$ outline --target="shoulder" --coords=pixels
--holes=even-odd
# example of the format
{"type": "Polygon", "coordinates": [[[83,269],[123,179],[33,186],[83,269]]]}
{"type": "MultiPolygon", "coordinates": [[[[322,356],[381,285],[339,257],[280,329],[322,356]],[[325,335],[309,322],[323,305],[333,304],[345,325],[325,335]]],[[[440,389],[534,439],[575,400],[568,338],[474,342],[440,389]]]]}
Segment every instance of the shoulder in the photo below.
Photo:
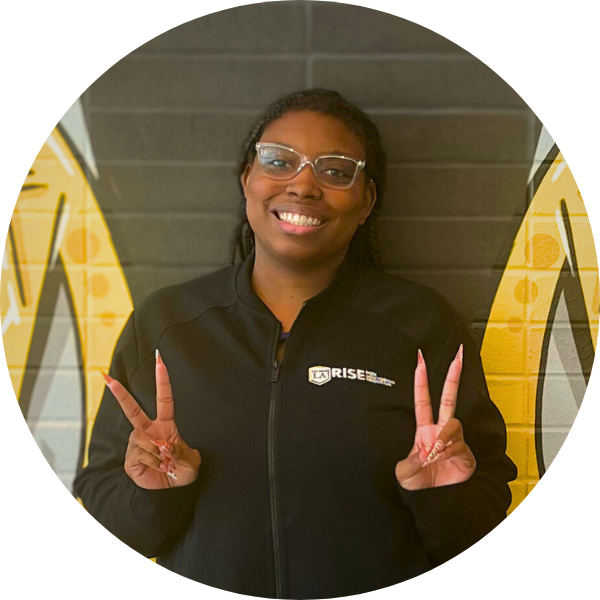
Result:
{"type": "Polygon", "coordinates": [[[234,303],[236,299],[234,281],[238,265],[224,268],[195,279],[182,283],[157,290],[144,299],[135,309],[134,314],[136,329],[139,335],[141,330],[148,330],[157,333],[172,325],[186,322],[196,319],[211,308],[228,306],[234,303]]]}
{"type": "Polygon", "coordinates": [[[360,274],[360,283],[351,301],[353,307],[365,313],[377,314],[407,335],[416,339],[425,336],[446,337],[457,324],[466,325],[463,317],[444,296],[432,288],[383,272],[363,267],[358,267],[360,274]]]}

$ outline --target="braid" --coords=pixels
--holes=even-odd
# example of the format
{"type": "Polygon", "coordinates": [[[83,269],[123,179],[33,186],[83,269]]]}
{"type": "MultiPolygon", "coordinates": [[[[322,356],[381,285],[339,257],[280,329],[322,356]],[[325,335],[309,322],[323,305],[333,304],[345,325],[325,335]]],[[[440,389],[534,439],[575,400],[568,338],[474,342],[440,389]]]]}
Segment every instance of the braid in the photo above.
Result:
{"type": "MultiPolygon", "coordinates": [[[[238,253],[242,262],[251,253],[254,247],[254,234],[248,221],[246,210],[246,200],[242,192],[238,215],[239,220],[234,230],[233,240],[230,246],[229,264],[234,266],[238,253]]],[[[238,175],[241,177],[247,167],[253,160],[254,146],[269,122],[267,113],[253,128],[244,147],[240,163],[238,175]]]]}
{"type": "MultiPolygon", "coordinates": [[[[377,200],[370,215],[362,226],[358,228],[350,244],[347,257],[351,263],[359,264],[383,271],[379,246],[376,219],[382,204],[385,181],[386,159],[377,128],[365,113],[347,101],[337,92],[318,89],[313,89],[289,95],[273,103],[251,131],[244,146],[238,173],[240,179],[247,167],[253,163],[255,158],[255,145],[260,139],[267,126],[288,112],[299,111],[311,111],[337,118],[362,140],[366,154],[365,174],[373,183],[377,192],[377,200]]],[[[246,201],[242,192],[241,203],[239,209],[238,223],[235,228],[229,254],[230,264],[235,264],[238,254],[242,261],[253,251],[255,242],[254,235],[246,214],[246,201]]]]}

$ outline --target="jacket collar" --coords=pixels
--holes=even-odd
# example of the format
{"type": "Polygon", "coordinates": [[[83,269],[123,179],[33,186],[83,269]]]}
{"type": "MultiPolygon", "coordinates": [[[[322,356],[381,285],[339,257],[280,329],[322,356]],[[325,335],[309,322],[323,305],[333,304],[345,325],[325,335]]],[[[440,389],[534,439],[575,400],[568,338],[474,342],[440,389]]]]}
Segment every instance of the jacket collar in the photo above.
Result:
{"type": "MultiPolygon", "coordinates": [[[[306,307],[315,308],[322,312],[333,311],[348,299],[358,286],[361,270],[349,263],[347,256],[336,272],[332,281],[326,288],[306,302],[306,307]]],[[[242,301],[254,309],[267,314],[272,314],[256,293],[251,282],[251,277],[255,256],[253,251],[238,267],[235,277],[236,294],[242,301]]]]}

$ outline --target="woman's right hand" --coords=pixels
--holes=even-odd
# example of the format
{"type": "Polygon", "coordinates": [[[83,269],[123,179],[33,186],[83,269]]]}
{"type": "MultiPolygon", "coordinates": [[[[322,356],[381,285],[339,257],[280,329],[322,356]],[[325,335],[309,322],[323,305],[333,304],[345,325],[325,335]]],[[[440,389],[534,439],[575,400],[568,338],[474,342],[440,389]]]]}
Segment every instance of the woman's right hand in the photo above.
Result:
{"type": "Polygon", "coordinates": [[[120,382],[104,374],[106,383],[120,405],[125,415],[134,429],[130,436],[125,458],[124,468],[126,473],[139,487],[152,490],[165,489],[188,485],[196,480],[201,462],[201,457],[198,450],[190,448],[180,437],[175,423],[173,397],[167,369],[157,350],[156,359],[157,416],[155,421],[150,420],[133,397],[120,382]]]}

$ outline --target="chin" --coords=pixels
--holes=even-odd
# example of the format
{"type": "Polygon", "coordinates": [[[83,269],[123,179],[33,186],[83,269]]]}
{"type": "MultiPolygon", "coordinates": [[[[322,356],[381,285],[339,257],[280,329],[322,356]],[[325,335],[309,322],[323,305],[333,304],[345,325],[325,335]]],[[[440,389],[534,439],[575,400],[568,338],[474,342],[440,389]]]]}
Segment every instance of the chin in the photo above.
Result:
{"type": "Polygon", "coordinates": [[[341,249],[337,251],[325,251],[322,249],[313,247],[307,248],[286,248],[276,249],[272,255],[280,262],[285,262],[296,267],[320,267],[326,263],[337,260],[341,263],[348,249],[341,249]]]}

